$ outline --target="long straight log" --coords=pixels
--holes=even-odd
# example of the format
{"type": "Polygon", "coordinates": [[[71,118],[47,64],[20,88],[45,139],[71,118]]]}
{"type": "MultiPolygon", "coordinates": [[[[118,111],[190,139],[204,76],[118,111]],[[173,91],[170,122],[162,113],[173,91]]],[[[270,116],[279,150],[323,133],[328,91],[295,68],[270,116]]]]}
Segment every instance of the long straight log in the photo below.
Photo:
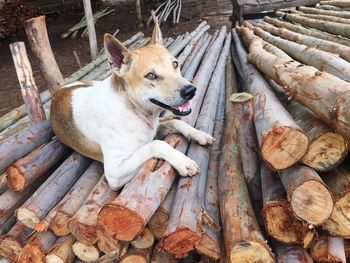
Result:
{"type": "Polygon", "coordinates": [[[320,5],[331,5],[339,7],[350,7],[350,1],[342,0],[338,1],[340,0],[334,0],[330,1],[320,1],[320,5]]]}
{"type": "Polygon", "coordinates": [[[322,237],[320,238],[316,241],[314,243],[310,249],[311,255],[315,262],[322,262],[347,263],[346,259],[344,245],[344,241],[342,238],[338,237],[332,237],[328,236],[330,237],[322,237]]]}
{"type": "Polygon", "coordinates": [[[319,69],[319,70],[327,72],[336,76],[346,81],[350,82],[350,63],[335,55],[315,48],[300,44],[277,37],[274,36],[264,30],[267,28],[272,27],[267,24],[258,23],[257,26],[253,29],[255,34],[263,39],[268,42],[280,48],[291,56],[295,59],[307,65],[313,66],[319,69]]]}
{"type": "Polygon", "coordinates": [[[315,225],[319,225],[325,222],[331,215],[334,207],[333,198],[328,188],[317,173],[309,167],[300,165],[296,165],[285,170],[279,172],[283,184],[286,190],[288,199],[290,202],[293,213],[298,218],[305,221],[310,224],[315,225]]]}
{"type": "Polygon", "coordinates": [[[331,16],[318,14],[309,14],[297,11],[295,13],[297,14],[305,17],[314,19],[319,20],[329,21],[339,23],[350,24],[350,19],[349,19],[338,17],[331,16]]]}
{"type": "Polygon", "coordinates": [[[53,173],[46,182],[39,187],[36,191],[16,212],[17,219],[30,228],[34,229],[36,226],[46,215],[65,195],[73,184],[77,181],[81,174],[85,171],[91,160],[77,153],[74,153],[64,161],[53,173]]]}
{"type": "Polygon", "coordinates": [[[263,205],[262,214],[266,231],[268,235],[281,242],[299,244],[307,248],[315,235],[315,231],[309,228],[307,224],[295,218],[287,198],[286,192],[278,175],[268,168],[266,164],[262,163],[260,173],[262,186],[263,200],[263,205]]]}
{"type": "Polygon", "coordinates": [[[350,139],[350,113],[347,109],[350,102],[350,84],[326,72],[321,72],[317,69],[313,67],[304,65],[296,61],[292,61],[277,57],[270,53],[265,51],[262,46],[263,45],[259,38],[251,38],[242,30],[249,47],[249,53],[248,57],[249,61],[255,65],[270,78],[274,80],[284,88],[286,92],[294,99],[311,110],[315,114],[347,139],[350,139]]]}
{"type": "Polygon", "coordinates": [[[340,11],[342,12],[337,11],[325,10],[316,8],[306,7],[305,7],[302,6],[297,9],[299,10],[306,13],[313,14],[318,14],[332,16],[347,18],[350,18],[350,12],[344,11],[340,11]]]}
{"type": "Polygon", "coordinates": [[[7,183],[7,175],[6,173],[2,173],[4,174],[0,175],[0,195],[4,193],[8,188],[7,183]]]}
{"type": "MultiPolygon", "coordinates": [[[[97,233],[98,213],[100,209],[104,204],[109,202],[116,198],[117,193],[113,191],[109,188],[105,178],[103,175],[100,179],[84,202],[84,203],[69,221],[68,224],[69,231],[74,235],[79,242],[84,244],[90,246],[96,243],[98,238],[97,233]]],[[[125,220],[129,220],[127,217],[125,220]]]]}
{"type": "Polygon", "coordinates": [[[15,224],[17,220],[16,219],[14,215],[11,215],[7,220],[0,224],[0,236],[2,236],[6,234],[15,224]]]}
{"type": "Polygon", "coordinates": [[[97,57],[98,53],[98,48],[96,34],[93,16],[91,5],[91,1],[89,0],[83,0],[84,11],[87,23],[87,27],[88,31],[89,39],[90,50],[92,59],[93,60],[97,57]]]}
{"type": "Polygon", "coordinates": [[[49,121],[45,121],[30,127],[19,134],[15,135],[0,143],[0,174],[2,174],[9,165],[21,158],[25,155],[29,153],[40,145],[47,142],[52,138],[53,134],[49,121]]]}
{"type": "Polygon", "coordinates": [[[350,210],[348,205],[350,198],[350,172],[349,165],[345,163],[349,162],[344,160],[344,164],[341,165],[333,171],[329,172],[323,176],[323,179],[327,185],[330,189],[333,195],[335,204],[331,217],[323,224],[323,227],[333,235],[342,237],[346,238],[350,238],[350,210]]]}
{"type": "Polygon", "coordinates": [[[6,170],[8,181],[8,185],[11,190],[16,192],[20,192],[27,188],[30,184],[38,178],[44,175],[52,168],[56,165],[66,156],[69,151],[69,148],[62,144],[58,139],[54,139],[53,141],[36,149],[32,152],[21,159],[17,161],[10,166],[6,170]]]}
{"type": "Polygon", "coordinates": [[[10,44],[10,48],[14,64],[19,82],[22,96],[28,113],[29,119],[34,123],[38,123],[44,121],[46,118],[42,103],[41,102],[40,97],[37,86],[36,86],[32,70],[27,54],[24,42],[17,42],[10,44]]]}
{"type": "Polygon", "coordinates": [[[99,258],[99,252],[97,248],[95,246],[91,245],[87,245],[82,243],[78,241],[77,241],[73,244],[72,248],[73,252],[78,258],[79,259],[84,262],[94,262],[98,260],[99,258]]]}
{"type": "MultiPolygon", "coordinates": [[[[256,219],[245,182],[242,167],[239,150],[237,130],[235,128],[235,119],[231,114],[233,111],[231,103],[226,103],[226,116],[231,116],[226,120],[225,131],[224,144],[220,167],[220,171],[218,179],[220,207],[222,225],[223,229],[224,241],[227,255],[230,262],[263,262],[270,263],[274,262],[274,257],[270,249],[264,239],[256,219]]],[[[231,94],[229,83],[227,83],[227,90],[226,94],[231,94]]]]}
{"type": "MultiPolygon", "coordinates": [[[[279,170],[289,167],[300,160],[306,152],[308,147],[308,138],[281,104],[271,89],[266,81],[256,68],[247,61],[247,54],[236,32],[232,31],[238,56],[239,56],[240,64],[243,70],[247,91],[254,96],[254,120],[256,132],[261,151],[262,158],[274,169],[279,170]]],[[[250,30],[245,28],[246,33],[255,38],[256,37],[250,30]]]]}
{"type": "MultiPolygon", "coordinates": [[[[156,166],[157,160],[149,160],[141,169],[131,182],[126,185],[119,196],[111,203],[104,206],[99,213],[99,225],[111,236],[121,240],[132,240],[136,235],[140,233],[160,204],[164,199],[172,184],[175,178],[175,172],[171,165],[166,162],[162,162],[159,168],[154,171],[156,166]]],[[[197,91],[196,95],[192,101],[192,114],[183,119],[191,125],[195,124],[213,69],[213,61],[217,60],[219,44],[223,42],[224,36],[224,28],[216,46],[211,48],[210,56],[208,56],[202,61],[201,66],[197,73],[194,83],[197,87],[197,91]]],[[[189,142],[178,135],[168,135],[166,141],[173,146],[179,145],[175,148],[182,152],[186,151],[189,142]]],[[[194,63],[193,68],[199,65],[194,63]]]]}
{"type": "MultiPolygon", "coordinates": [[[[205,220],[205,211],[201,211],[204,205],[205,191],[207,177],[207,173],[209,161],[209,149],[197,144],[191,144],[187,152],[187,156],[196,162],[199,166],[201,171],[199,175],[187,178],[180,178],[168,226],[164,236],[164,249],[178,257],[182,257],[195,248],[202,238],[202,221],[205,220]]],[[[231,40],[231,35],[227,35],[223,49],[222,47],[223,41],[217,42],[218,48],[216,53],[220,53],[216,66],[203,102],[208,107],[203,106],[196,123],[196,128],[212,135],[214,128],[214,121],[217,109],[218,99],[220,91],[221,82],[224,75],[226,62],[229,51],[231,40]]],[[[221,32],[226,35],[226,28],[221,32]]]]}
{"type": "Polygon", "coordinates": [[[75,238],[71,235],[63,237],[62,237],[58,239],[57,240],[53,246],[48,249],[47,254],[45,257],[45,262],[48,263],[69,263],[73,261],[73,255],[72,246],[75,242],[75,238]]]}
{"type": "Polygon", "coordinates": [[[335,43],[336,43],[350,47],[350,40],[349,40],[345,38],[325,33],[325,32],[310,28],[306,28],[302,26],[283,21],[273,18],[266,16],[265,18],[264,16],[264,21],[277,27],[284,28],[288,29],[294,32],[302,34],[306,36],[314,37],[319,39],[331,41],[335,43]]]}
{"type": "Polygon", "coordinates": [[[275,252],[276,250],[276,263],[313,263],[313,260],[307,251],[305,250],[300,246],[292,244],[288,244],[278,243],[277,242],[275,252]]]}
{"type": "Polygon", "coordinates": [[[320,5],[315,7],[318,9],[326,10],[337,11],[347,11],[343,9],[343,8],[330,5],[320,5]]]}
{"type": "Polygon", "coordinates": [[[48,231],[46,232],[38,233],[30,238],[30,239],[26,241],[27,243],[24,247],[19,257],[18,262],[19,263],[40,263],[45,261],[45,255],[47,251],[55,242],[57,238],[54,234],[48,231]]]}

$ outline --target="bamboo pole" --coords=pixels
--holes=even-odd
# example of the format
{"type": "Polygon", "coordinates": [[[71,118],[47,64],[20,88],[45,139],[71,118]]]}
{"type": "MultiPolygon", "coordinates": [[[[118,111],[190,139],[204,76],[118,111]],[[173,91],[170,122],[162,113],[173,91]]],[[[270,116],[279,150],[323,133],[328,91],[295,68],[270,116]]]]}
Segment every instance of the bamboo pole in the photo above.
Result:
{"type": "Polygon", "coordinates": [[[96,36],[95,28],[92,10],[91,5],[91,1],[89,0],[83,0],[84,11],[87,23],[88,33],[89,37],[89,41],[91,56],[92,60],[93,60],[97,57],[98,53],[98,48],[96,36]]]}

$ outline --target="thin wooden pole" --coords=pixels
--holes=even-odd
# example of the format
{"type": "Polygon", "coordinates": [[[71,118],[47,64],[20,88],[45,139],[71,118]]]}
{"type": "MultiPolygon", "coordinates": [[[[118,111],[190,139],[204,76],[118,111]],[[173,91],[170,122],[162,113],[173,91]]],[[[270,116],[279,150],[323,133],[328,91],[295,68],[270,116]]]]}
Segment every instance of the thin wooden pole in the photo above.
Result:
{"type": "Polygon", "coordinates": [[[93,15],[91,5],[91,1],[89,0],[83,0],[84,9],[85,15],[87,21],[87,25],[89,38],[89,42],[91,54],[92,59],[94,60],[98,55],[98,50],[96,34],[94,23],[93,15]]]}
{"type": "Polygon", "coordinates": [[[143,21],[141,9],[141,1],[139,0],[135,0],[136,10],[138,26],[141,27],[143,27],[143,21]]]}

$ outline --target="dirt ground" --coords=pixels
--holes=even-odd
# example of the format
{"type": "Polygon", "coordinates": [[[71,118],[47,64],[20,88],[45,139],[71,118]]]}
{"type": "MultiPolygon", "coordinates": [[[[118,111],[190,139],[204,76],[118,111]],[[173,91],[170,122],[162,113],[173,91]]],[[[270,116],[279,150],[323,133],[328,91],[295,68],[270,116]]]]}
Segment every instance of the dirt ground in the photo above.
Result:
{"type": "MultiPolygon", "coordinates": [[[[66,14],[55,14],[47,16],[46,20],[51,46],[60,69],[65,78],[80,68],[73,54],[73,50],[77,52],[82,65],[88,64],[91,60],[88,39],[82,39],[79,35],[76,39],[66,38],[61,40],[60,35],[69,28],[79,22],[83,13],[70,13],[66,14]]],[[[25,41],[27,50],[32,67],[36,83],[40,91],[46,90],[46,86],[39,69],[35,57],[31,54],[29,46],[27,42],[25,33],[23,29],[20,29],[6,41],[0,42],[0,116],[10,111],[23,103],[15,70],[9,48],[9,44],[16,41],[25,41]]],[[[116,7],[113,13],[98,20],[96,27],[99,48],[102,47],[103,34],[107,32],[112,33],[119,27],[120,31],[117,36],[122,41],[127,39],[138,31],[142,31],[146,34],[150,35],[151,29],[139,28],[136,23],[136,17],[134,5],[127,3],[116,7]]],[[[192,31],[198,24],[201,20],[206,19],[211,26],[211,31],[219,28],[223,25],[230,25],[229,17],[224,15],[216,16],[212,16],[212,9],[206,18],[205,14],[199,13],[198,10],[204,10],[200,5],[196,10],[189,8],[184,11],[179,25],[175,26],[168,24],[162,25],[162,32],[165,37],[174,36],[187,31],[192,31]]],[[[143,6],[143,16],[146,20],[149,17],[150,11],[154,7],[154,3],[151,2],[143,6]]],[[[231,6],[226,6],[225,9],[230,10],[231,6]]]]}

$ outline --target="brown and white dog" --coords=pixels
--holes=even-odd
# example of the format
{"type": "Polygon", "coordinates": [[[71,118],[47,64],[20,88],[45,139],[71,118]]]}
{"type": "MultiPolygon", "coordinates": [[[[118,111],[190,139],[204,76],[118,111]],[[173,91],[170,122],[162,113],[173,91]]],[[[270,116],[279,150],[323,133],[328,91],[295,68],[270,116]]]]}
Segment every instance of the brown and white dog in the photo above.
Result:
{"type": "Polygon", "coordinates": [[[75,82],[64,86],[54,93],[51,106],[51,117],[52,127],[55,133],[62,142],[82,154],[104,163],[105,176],[111,188],[117,190],[131,180],[145,161],[152,158],[160,158],[167,161],[183,176],[193,176],[199,172],[199,167],[195,162],[163,141],[154,139],[157,133],[178,132],[202,145],[213,144],[212,136],[196,129],[181,120],[175,119],[159,122],[159,115],[165,109],[178,116],[184,116],[190,114],[191,110],[189,101],[195,96],[196,89],[191,83],[181,76],[178,61],[162,46],[162,36],[158,25],[156,22],[150,45],[131,51],[115,38],[107,33],[104,38],[104,46],[109,62],[114,70],[112,76],[102,81],[84,82],[75,82]]]}

